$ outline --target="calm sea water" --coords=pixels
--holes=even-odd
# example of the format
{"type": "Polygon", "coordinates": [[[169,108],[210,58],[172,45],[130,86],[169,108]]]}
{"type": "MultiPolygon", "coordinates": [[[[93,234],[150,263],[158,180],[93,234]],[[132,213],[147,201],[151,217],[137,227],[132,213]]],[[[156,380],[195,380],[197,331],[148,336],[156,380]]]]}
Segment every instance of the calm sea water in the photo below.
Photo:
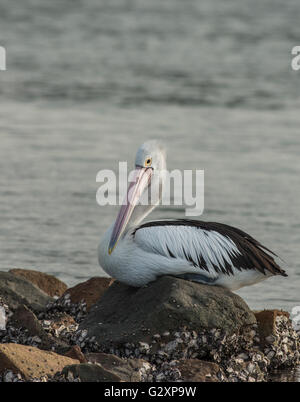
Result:
{"type": "MultiPolygon", "coordinates": [[[[7,47],[7,71],[0,74],[0,269],[5,270],[15,267],[35,269],[54,274],[70,285],[102,273],[97,262],[97,244],[105,230],[115,217],[116,207],[98,207],[95,197],[98,186],[95,180],[98,171],[105,168],[117,170],[119,160],[133,161],[136,149],[145,139],[156,138],[163,140],[167,147],[169,169],[205,169],[205,211],[201,219],[217,221],[237,226],[251,234],[282,257],[282,265],[289,274],[288,278],[273,278],[261,284],[238,291],[253,308],[281,308],[289,310],[300,303],[300,215],[299,211],[300,141],[300,72],[293,72],[290,66],[292,46],[300,45],[299,0],[230,0],[226,1],[168,0],[105,1],[93,0],[23,0],[13,5],[7,0],[2,0],[0,6],[0,45],[7,47]]],[[[152,217],[182,217],[185,210],[160,207],[152,217]]]]}

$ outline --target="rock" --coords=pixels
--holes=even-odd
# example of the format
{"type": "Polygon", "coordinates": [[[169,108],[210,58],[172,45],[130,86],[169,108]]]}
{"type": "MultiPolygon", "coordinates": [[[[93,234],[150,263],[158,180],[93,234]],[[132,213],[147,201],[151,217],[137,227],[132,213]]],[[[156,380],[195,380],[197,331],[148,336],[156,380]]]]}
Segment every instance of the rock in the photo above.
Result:
{"type": "Polygon", "coordinates": [[[65,328],[76,325],[76,322],[73,317],[68,314],[64,313],[62,313],[56,317],[53,318],[51,328],[52,326],[52,330],[57,331],[59,335],[59,333],[62,328],[65,328]]]}
{"type": "Polygon", "coordinates": [[[55,300],[47,305],[47,311],[43,314],[44,313],[39,314],[39,318],[47,318],[51,317],[51,319],[61,315],[62,312],[74,318],[75,322],[81,322],[86,315],[86,302],[75,303],[71,303],[70,296],[68,293],[60,298],[55,300]]]}
{"type": "Polygon", "coordinates": [[[8,304],[10,309],[14,310],[23,304],[35,311],[43,311],[48,303],[53,299],[47,295],[42,291],[32,284],[25,279],[17,276],[11,273],[5,272],[0,272],[0,297],[8,304]]]}
{"type": "Polygon", "coordinates": [[[263,310],[265,311],[256,312],[255,314],[257,318],[260,348],[264,351],[269,363],[269,370],[286,367],[296,367],[300,361],[300,343],[299,337],[294,329],[288,313],[283,311],[275,310],[263,310]]]}
{"type": "Polygon", "coordinates": [[[27,306],[23,305],[18,307],[16,311],[14,313],[11,319],[13,325],[17,328],[21,327],[27,329],[30,336],[38,336],[42,337],[45,333],[45,332],[36,316],[27,306]]]}
{"type": "Polygon", "coordinates": [[[260,351],[259,353],[251,352],[252,356],[249,361],[245,361],[241,359],[236,356],[232,356],[227,362],[223,362],[224,370],[226,377],[227,382],[258,382],[265,381],[265,377],[267,370],[267,362],[262,353],[260,351]]]}
{"type": "Polygon", "coordinates": [[[9,272],[17,276],[25,279],[33,284],[50,296],[53,297],[55,296],[60,297],[67,289],[67,285],[55,277],[51,275],[41,272],[33,270],[21,269],[11,269],[9,272]]]}
{"type": "Polygon", "coordinates": [[[98,277],[94,277],[86,281],[66,290],[65,295],[68,294],[70,295],[70,299],[72,303],[78,303],[84,300],[87,306],[87,310],[89,310],[93,304],[97,302],[101,298],[108,288],[114,281],[112,278],[98,277]]]}
{"type": "Polygon", "coordinates": [[[241,297],[227,290],[220,287],[204,285],[172,277],[165,276],[143,288],[134,288],[118,282],[114,283],[91,309],[89,313],[80,325],[79,329],[87,329],[89,337],[95,336],[96,341],[105,349],[114,346],[122,345],[126,343],[149,342],[155,334],[169,333],[183,326],[194,331],[212,328],[221,328],[229,333],[236,332],[242,327],[256,323],[255,317],[241,297]]]}
{"type": "Polygon", "coordinates": [[[15,374],[19,373],[27,379],[35,378],[39,378],[46,375],[54,375],[57,371],[61,371],[66,365],[77,364],[78,360],[71,359],[71,358],[59,355],[53,352],[43,351],[31,346],[26,346],[18,344],[10,344],[0,344],[0,374],[3,374],[5,371],[10,370],[15,374]]]}
{"type": "Polygon", "coordinates": [[[79,360],[80,363],[86,363],[87,361],[86,357],[84,355],[81,350],[81,349],[78,345],[74,345],[65,355],[66,356],[75,359],[79,360]]]}
{"type": "Polygon", "coordinates": [[[52,336],[46,332],[40,323],[36,316],[29,308],[24,305],[18,307],[11,318],[11,324],[16,328],[22,328],[27,330],[29,335],[32,337],[32,341],[39,344],[40,349],[50,350],[54,350],[60,353],[64,353],[69,347],[69,345],[63,341],[59,339],[52,336]]]}
{"type": "Polygon", "coordinates": [[[264,311],[254,312],[254,313],[257,320],[259,334],[262,339],[263,340],[270,336],[271,336],[275,333],[276,329],[276,318],[282,316],[289,318],[289,313],[284,311],[278,310],[262,310],[264,311]]]}
{"type": "Polygon", "coordinates": [[[69,365],[65,367],[62,371],[62,375],[69,379],[73,377],[74,378],[79,378],[83,382],[121,382],[120,377],[112,372],[105,369],[100,365],[87,363],[83,363],[81,364],[69,365]]]}
{"type": "Polygon", "coordinates": [[[184,360],[180,360],[177,366],[181,373],[183,381],[200,382],[215,382],[219,381],[217,374],[219,373],[221,369],[216,363],[204,361],[197,359],[188,359],[184,360]]]}
{"type": "Polygon", "coordinates": [[[150,368],[150,364],[142,359],[122,359],[116,356],[111,354],[101,353],[91,353],[86,355],[87,360],[92,363],[98,363],[107,370],[115,373],[119,377],[121,381],[130,382],[138,382],[142,381],[145,374],[150,368]]]}

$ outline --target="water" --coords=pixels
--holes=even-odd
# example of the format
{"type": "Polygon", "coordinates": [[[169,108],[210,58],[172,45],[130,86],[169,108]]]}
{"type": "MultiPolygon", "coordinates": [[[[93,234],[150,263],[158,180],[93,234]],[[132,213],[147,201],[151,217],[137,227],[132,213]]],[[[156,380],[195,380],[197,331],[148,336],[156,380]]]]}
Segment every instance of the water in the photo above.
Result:
{"type": "MultiPolygon", "coordinates": [[[[94,178],[100,169],[117,169],[118,160],[133,161],[135,150],[147,138],[160,138],[167,144],[169,169],[205,169],[205,211],[201,219],[223,222],[244,229],[280,255],[289,274],[288,278],[277,277],[255,286],[238,291],[253,309],[281,308],[289,311],[300,302],[299,290],[300,282],[299,158],[300,142],[299,130],[300,74],[290,68],[292,46],[299,45],[300,29],[298,21],[300,6],[299,0],[231,0],[227,1],[165,0],[138,1],[60,0],[53,1],[23,0],[14,6],[7,0],[2,0],[0,6],[0,44],[7,48],[7,72],[0,72],[0,217],[0,269],[5,270],[15,267],[35,269],[54,274],[70,285],[102,273],[97,262],[97,245],[102,234],[115,217],[116,207],[98,207],[95,197],[98,186],[94,178]]],[[[153,213],[153,217],[183,217],[183,209],[161,208],[153,213]]]]}

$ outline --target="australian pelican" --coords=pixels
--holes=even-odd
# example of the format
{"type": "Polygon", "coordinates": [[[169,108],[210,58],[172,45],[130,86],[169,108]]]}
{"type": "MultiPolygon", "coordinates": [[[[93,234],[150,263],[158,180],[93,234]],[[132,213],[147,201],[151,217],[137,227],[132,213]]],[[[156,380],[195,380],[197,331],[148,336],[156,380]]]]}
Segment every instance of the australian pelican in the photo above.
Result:
{"type": "Polygon", "coordinates": [[[166,168],[166,159],[164,149],[155,141],[148,141],[138,149],[135,162],[135,176],[128,188],[128,194],[120,210],[115,223],[108,229],[99,245],[98,255],[99,263],[104,270],[111,276],[126,284],[138,287],[148,283],[163,275],[170,275],[206,284],[222,286],[234,290],[256,283],[275,275],[287,276],[284,270],[279,267],[272,256],[273,253],[249,235],[241,230],[226,224],[185,219],[169,220],[159,220],[142,223],[144,219],[155,207],[161,200],[166,168]],[[150,193],[152,197],[150,205],[141,205],[146,203],[141,203],[142,198],[149,197],[150,193]]]}

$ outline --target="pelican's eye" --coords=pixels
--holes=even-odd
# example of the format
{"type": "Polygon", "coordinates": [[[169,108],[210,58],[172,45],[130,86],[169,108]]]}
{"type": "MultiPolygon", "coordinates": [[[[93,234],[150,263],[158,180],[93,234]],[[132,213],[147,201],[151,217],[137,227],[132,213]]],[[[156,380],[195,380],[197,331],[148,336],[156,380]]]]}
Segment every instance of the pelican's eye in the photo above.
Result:
{"type": "Polygon", "coordinates": [[[147,157],[144,164],[145,164],[145,167],[150,167],[152,162],[152,158],[151,157],[147,157]]]}

